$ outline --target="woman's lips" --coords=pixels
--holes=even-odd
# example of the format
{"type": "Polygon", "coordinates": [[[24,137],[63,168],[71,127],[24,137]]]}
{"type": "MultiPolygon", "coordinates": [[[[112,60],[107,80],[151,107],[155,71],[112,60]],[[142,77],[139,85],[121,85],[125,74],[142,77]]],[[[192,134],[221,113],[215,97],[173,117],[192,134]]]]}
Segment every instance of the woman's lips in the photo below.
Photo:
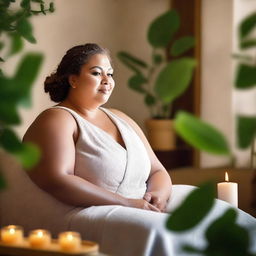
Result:
{"type": "Polygon", "coordinates": [[[101,89],[98,91],[104,94],[109,94],[111,90],[105,89],[101,89]]]}

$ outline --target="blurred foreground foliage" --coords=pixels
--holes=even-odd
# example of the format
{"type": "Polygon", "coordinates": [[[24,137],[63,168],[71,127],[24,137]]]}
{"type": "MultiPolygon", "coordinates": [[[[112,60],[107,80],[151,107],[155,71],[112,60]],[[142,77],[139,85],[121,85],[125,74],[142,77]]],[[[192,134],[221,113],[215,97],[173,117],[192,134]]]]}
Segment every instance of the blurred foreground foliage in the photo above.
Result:
{"type": "MultiPolygon", "coordinates": [[[[37,162],[40,156],[39,150],[35,145],[28,143],[22,143],[19,137],[17,136],[12,128],[13,125],[18,125],[22,122],[18,111],[19,107],[31,107],[31,88],[39,72],[44,56],[40,53],[27,52],[22,54],[24,42],[36,43],[33,33],[33,28],[30,20],[32,16],[41,14],[45,15],[54,12],[54,6],[53,1],[46,5],[43,0],[23,0],[19,1],[13,0],[0,0],[0,62],[1,66],[0,71],[0,147],[13,155],[18,159],[25,168],[30,168],[37,162]],[[15,72],[13,76],[7,76],[2,69],[3,65],[7,62],[10,57],[19,53],[21,56],[15,72]]],[[[3,176],[0,171],[0,189],[6,186],[3,176]]]]}

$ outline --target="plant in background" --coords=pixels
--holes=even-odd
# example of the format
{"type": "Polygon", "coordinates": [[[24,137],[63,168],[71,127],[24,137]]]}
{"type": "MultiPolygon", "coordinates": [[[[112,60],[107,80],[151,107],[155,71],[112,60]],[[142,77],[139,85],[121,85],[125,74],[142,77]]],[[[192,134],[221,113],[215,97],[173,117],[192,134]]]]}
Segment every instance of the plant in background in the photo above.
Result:
{"type": "Polygon", "coordinates": [[[144,102],[150,111],[151,118],[166,119],[170,117],[171,103],[183,93],[187,88],[191,80],[196,63],[193,58],[185,57],[179,57],[184,53],[193,47],[195,42],[194,38],[190,36],[183,37],[176,40],[174,40],[174,35],[178,32],[180,25],[180,19],[178,14],[175,10],[171,10],[154,19],[147,30],[147,39],[152,49],[151,63],[147,63],[131,54],[124,51],[118,52],[117,55],[121,62],[131,69],[133,73],[128,82],[128,86],[133,90],[144,95],[144,102]],[[170,51],[166,54],[166,50],[170,48],[170,51]],[[171,55],[172,60],[169,59],[171,55]]]}
{"type": "MultiPolygon", "coordinates": [[[[232,154],[231,149],[224,135],[214,127],[202,121],[190,114],[183,111],[177,113],[175,120],[175,128],[177,133],[185,140],[193,146],[200,150],[215,154],[226,155],[230,157],[234,160],[234,156],[232,154]]],[[[256,38],[252,36],[256,29],[256,13],[253,13],[245,18],[239,25],[239,46],[241,53],[234,56],[238,59],[234,85],[236,90],[248,90],[256,87],[256,57],[244,51],[249,50],[254,50],[253,54],[255,54],[256,46],[256,38]]],[[[241,149],[245,149],[253,145],[256,135],[256,116],[237,115],[236,120],[236,138],[237,146],[241,149]]]]}
{"type": "MultiPolygon", "coordinates": [[[[36,78],[40,68],[44,56],[40,53],[27,53],[22,56],[20,61],[13,76],[7,76],[0,68],[0,147],[6,151],[12,154],[19,159],[24,167],[29,168],[39,160],[39,149],[34,145],[27,143],[22,143],[11,127],[21,123],[21,119],[17,109],[21,106],[26,107],[31,107],[31,97],[30,93],[32,85],[36,78]]],[[[0,61],[3,66],[10,57],[21,52],[23,48],[24,40],[26,40],[32,43],[37,43],[33,35],[33,29],[29,19],[33,16],[40,14],[52,13],[55,10],[52,1],[46,9],[44,0],[24,0],[16,2],[16,0],[0,0],[0,52],[1,50],[0,61]]],[[[0,188],[2,188],[6,185],[0,171],[0,188]]]]}
{"type": "MultiPolygon", "coordinates": [[[[256,254],[250,252],[250,247],[255,241],[251,241],[250,232],[255,232],[256,226],[251,226],[250,230],[236,224],[237,214],[235,209],[231,208],[215,220],[206,228],[205,235],[206,244],[204,248],[197,248],[188,244],[184,244],[182,250],[189,254],[194,253],[207,256],[218,255],[232,255],[255,256],[256,254]]],[[[198,149],[209,153],[226,155],[233,159],[231,149],[224,135],[214,127],[202,121],[188,113],[182,111],[177,113],[175,120],[175,128],[178,134],[186,141],[198,149]]],[[[190,194],[184,201],[181,206],[177,208],[169,218],[167,222],[167,228],[175,232],[182,232],[187,231],[197,225],[207,216],[213,205],[214,201],[214,188],[213,184],[204,184],[190,194]]],[[[256,48],[256,38],[251,38],[256,29],[256,12],[244,18],[239,27],[239,46],[242,53],[235,56],[238,60],[234,84],[236,89],[241,90],[251,89],[256,87],[256,60],[250,55],[244,53],[244,50],[251,50],[256,48]]],[[[256,116],[248,116],[238,115],[236,129],[237,143],[238,147],[243,149],[248,147],[253,144],[256,136],[256,116]]]]}

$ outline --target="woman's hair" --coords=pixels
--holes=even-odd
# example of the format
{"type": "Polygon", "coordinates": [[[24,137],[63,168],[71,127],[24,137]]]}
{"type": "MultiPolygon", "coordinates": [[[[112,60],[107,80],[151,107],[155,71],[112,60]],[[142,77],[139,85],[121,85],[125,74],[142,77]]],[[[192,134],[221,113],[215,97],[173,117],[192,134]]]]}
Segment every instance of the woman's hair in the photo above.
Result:
{"type": "Polygon", "coordinates": [[[87,43],[89,44],[80,45],[73,47],[67,51],[57,68],[56,72],[53,72],[50,76],[46,77],[44,84],[44,89],[46,93],[49,93],[51,100],[55,102],[60,102],[64,100],[67,96],[69,92],[70,87],[69,80],[69,75],[79,75],[82,67],[85,64],[89,61],[90,57],[96,54],[106,54],[109,58],[109,54],[108,50],[101,47],[96,44],[92,43],[87,43]]]}

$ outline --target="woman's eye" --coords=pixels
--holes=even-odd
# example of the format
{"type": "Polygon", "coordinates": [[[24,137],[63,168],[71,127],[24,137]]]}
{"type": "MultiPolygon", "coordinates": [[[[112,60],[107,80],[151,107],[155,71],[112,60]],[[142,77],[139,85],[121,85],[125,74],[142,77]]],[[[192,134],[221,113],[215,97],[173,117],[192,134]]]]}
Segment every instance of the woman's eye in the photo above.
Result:
{"type": "Polygon", "coordinates": [[[106,74],[109,76],[112,77],[114,76],[113,73],[106,74]]]}
{"type": "Polygon", "coordinates": [[[100,72],[94,71],[96,72],[91,73],[96,76],[100,75],[100,72]]]}

